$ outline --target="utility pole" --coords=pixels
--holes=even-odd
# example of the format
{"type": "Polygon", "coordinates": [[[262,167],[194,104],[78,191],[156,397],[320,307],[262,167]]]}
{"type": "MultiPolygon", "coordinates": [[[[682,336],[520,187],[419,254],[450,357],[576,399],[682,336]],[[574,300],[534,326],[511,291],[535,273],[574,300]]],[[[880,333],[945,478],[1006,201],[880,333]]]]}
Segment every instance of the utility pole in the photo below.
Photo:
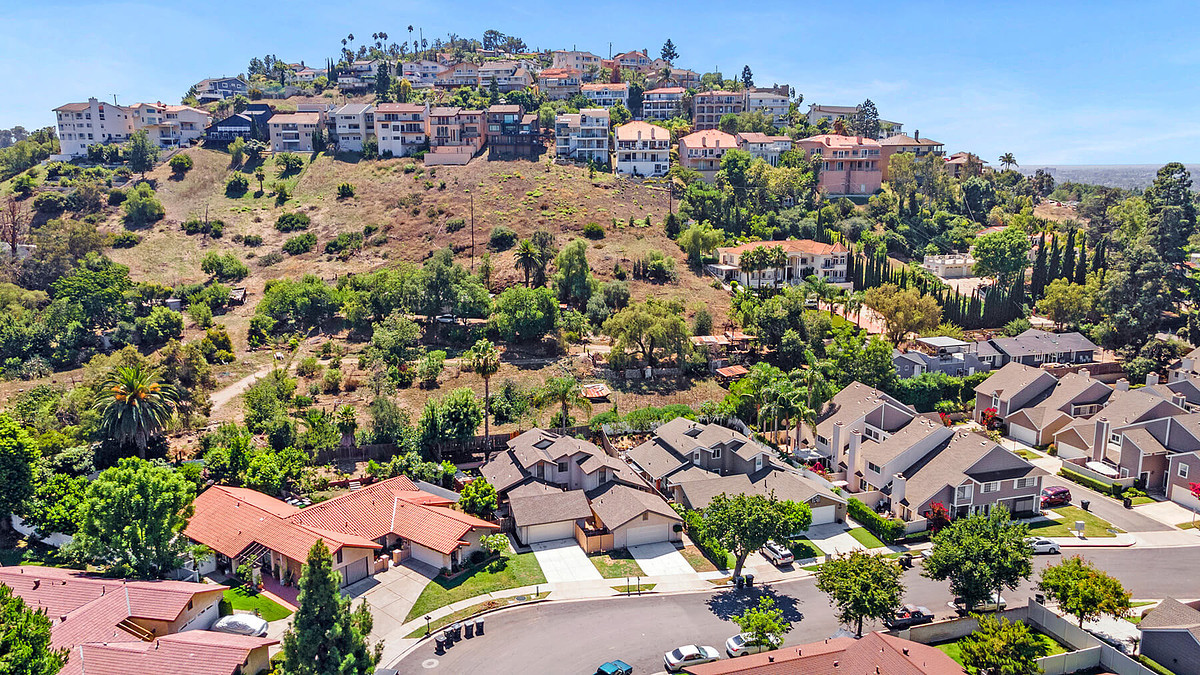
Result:
{"type": "Polygon", "coordinates": [[[469,192],[470,200],[471,237],[472,242],[471,271],[474,274],[475,256],[476,252],[475,247],[475,227],[473,203],[473,193],[469,192]]]}

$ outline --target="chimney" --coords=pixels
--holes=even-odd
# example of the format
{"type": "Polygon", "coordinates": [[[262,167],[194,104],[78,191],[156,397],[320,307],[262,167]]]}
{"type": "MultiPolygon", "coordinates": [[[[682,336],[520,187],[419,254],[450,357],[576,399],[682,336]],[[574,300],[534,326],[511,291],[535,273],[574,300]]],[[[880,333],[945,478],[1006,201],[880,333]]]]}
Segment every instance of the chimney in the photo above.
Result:
{"type": "Polygon", "coordinates": [[[1124,392],[1129,390],[1129,381],[1125,378],[1120,378],[1115,384],[1114,390],[1124,392]]]}
{"type": "Polygon", "coordinates": [[[907,647],[902,647],[902,652],[904,656],[908,656],[909,654],[909,648],[907,647]]]}
{"type": "Polygon", "coordinates": [[[1090,378],[1091,374],[1090,369],[1086,368],[1082,368],[1077,372],[1081,375],[1086,378],[1090,378]]]}
{"type": "Polygon", "coordinates": [[[906,479],[903,473],[897,473],[893,475],[891,501],[895,504],[899,504],[906,496],[906,479]]]}
{"type": "MultiPolygon", "coordinates": [[[[851,474],[858,470],[858,455],[861,443],[862,436],[862,432],[858,430],[853,430],[851,434],[849,445],[847,463],[847,478],[849,479],[851,474]]],[[[855,491],[858,486],[850,485],[851,491],[855,491]]]]}
{"type": "Polygon", "coordinates": [[[1148,386],[1155,385],[1159,383],[1159,376],[1157,372],[1151,372],[1147,373],[1145,380],[1145,384],[1148,386]]]}
{"type": "Polygon", "coordinates": [[[35,579],[33,585],[33,590],[37,590],[40,586],[40,579],[35,579]]]}
{"type": "Polygon", "coordinates": [[[919,130],[915,130],[914,133],[914,140],[920,141],[920,137],[919,130]]]}
{"type": "Polygon", "coordinates": [[[1101,417],[1097,422],[1094,428],[1093,449],[1093,461],[1100,461],[1104,458],[1110,432],[1111,426],[1107,417],[1101,417]]]}
{"type": "Polygon", "coordinates": [[[830,441],[831,445],[831,458],[835,467],[842,461],[842,449],[844,426],[843,422],[839,421],[835,423],[830,441]]]}
{"type": "Polygon", "coordinates": [[[1185,372],[1194,372],[1195,363],[1195,359],[1188,357],[1184,357],[1181,363],[1182,367],[1181,370],[1185,372]]]}

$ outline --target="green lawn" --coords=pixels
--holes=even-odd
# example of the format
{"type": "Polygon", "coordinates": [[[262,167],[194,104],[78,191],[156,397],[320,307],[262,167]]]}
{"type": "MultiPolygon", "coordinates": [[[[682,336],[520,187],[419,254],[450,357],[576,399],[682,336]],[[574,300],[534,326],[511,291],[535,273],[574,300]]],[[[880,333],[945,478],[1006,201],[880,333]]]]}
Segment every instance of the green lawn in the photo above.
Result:
{"type": "Polygon", "coordinates": [[[1095,538],[1115,537],[1113,533],[1107,532],[1112,525],[1090,512],[1086,512],[1076,506],[1068,506],[1053,509],[1053,511],[1063,516],[1062,521],[1054,520],[1037,522],[1030,524],[1030,533],[1045,537],[1072,537],[1075,521],[1082,519],[1085,523],[1084,537],[1095,538]]]}
{"type": "Polygon", "coordinates": [[[1130,603],[1131,612],[1124,619],[1136,625],[1140,623],[1143,617],[1141,612],[1136,610],[1142,607],[1157,604],[1153,601],[1139,601],[1130,603]]]}
{"type": "Polygon", "coordinates": [[[724,564],[720,564],[720,560],[715,562],[711,560],[699,549],[693,546],[686,546],[681,552],[685,558],[696,572],[707,572],[720,570],[731,570],[735,567],[736,559],[732,553],[728,554],[724,564]]]}
{"type": "MultiPolygon", "coordinates": [[[[544,598],[549,595],[549,591],[539,593],[536,597],[531,595],[519,600],[517,596],[492,600],[467,607],[435,620],[431,621],[428,625],[428,630],[437,630],[455,622],[461,621],[478,613],[484,611],[544,598]]],[[[427,635],[427,627],[420,627],[405,637],[408,639],[417,639],[427,635]]]]}
{"type": "Polygon", "coordinates": [[[604,578],[609,579],[618,579],[628,577],[646,576],[638,564],[627,551],[622,549],[607,553],[593,554],[588,557],[604,578]]]}
{"type": "Polygon", "coordinates": [[[222,615],[229,614],[234,610],[255,611],[266,621],[275,621],[290,616],[292,612],[261,593],[249,593],[244,586],[238,586],[225,590],[221,605],[222,615]]]}
{"type": "Polygon", "coordinates": [[[1200,521],[1191,521],[1193,522],[1188,522],[1177,524],[1176,527],[1180,529],[1195,529],[1200,521]]]}
{"type": "Polygon", "coordinates": [[[1134,506],[1156,503],[1156,500],[1148,496],[1139,496],[1137,497],[1133,497],[1131,501],[1134,506]]]}
{"type": "MultiPolygon", "coordinates": [[[[960,665],[964,665],[959,641],[933,645],[939,649],[960,665]]],[[[1036,633],[1042,640],[1048,649],[1046,656],[1050,656],[1059,654],[1066,653],[1067,649],[1062,645],[1052,638],[1044,634],[1036,633]]]]}
{"type": "Polygon", "coordinates": [[[453,579],[437,578],[427,585],[409,613],[405,621],[420,617],[435,609],[466,599],[501,590],[546,583],[546,579],[533,553],[519,554],[510,553],[501,559],[484,565],[470,574],[463,574],[453,579]]]}
{"type": "Polygon", "coordinates": [[[0,548],[0,566],[31,565],[37,565],[83,569],[58,553],[60,550],[30,539],[17,538],[10,541],[11,547],[7,544],[0,548]]]}
{"type": "Polygon", "coordinates": [[[1037,453],[1027,449],[1023,448],[1019,448],[1016,450],[1016,454],[1024,459],[1035,459],[1041,457],[1041,455],[1037,453]]]}
{"type": "Polygon", "coordinates": [[[654,583],[642,584],[640,585],[634,584],[613,586],[614,589],[621,593],[636,593],[640,591],[643,592],[651,591],[657,585],[654,583]]]}
{"type": "Polygon", "coordinates": [[[886,545],[866,529],[862,527],[858,527],[849,530],[849,534],[860,543],[864,545],[867,549],[881,548],[886,545]]]}
{"type": "Polygon", "coordinates": [[[810,558],[823,559],[825,554],[807,538],[802,537],[793,541],[789,544],[789,548],[797,561],[805,560],[810,558]]]}

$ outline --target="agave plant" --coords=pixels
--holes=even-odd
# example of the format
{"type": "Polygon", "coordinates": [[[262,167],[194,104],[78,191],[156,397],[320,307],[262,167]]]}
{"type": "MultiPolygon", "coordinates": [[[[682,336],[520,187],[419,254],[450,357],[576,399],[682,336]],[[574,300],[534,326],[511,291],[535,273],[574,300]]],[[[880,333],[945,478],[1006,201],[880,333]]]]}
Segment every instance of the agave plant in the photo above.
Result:
{"type": "Polygon", "coordinates": [[[166,425],[179,401],[179,392],[173,385],[162,383],[157,370],[141,365],[117,367],[107,375],[96,398],[95,407],[101,414],[101,428],[110,438],[123,444],[133,442],[137,448],[140,456],[144,458],[147,445],[150,438],[159,434],[166,425]]]}

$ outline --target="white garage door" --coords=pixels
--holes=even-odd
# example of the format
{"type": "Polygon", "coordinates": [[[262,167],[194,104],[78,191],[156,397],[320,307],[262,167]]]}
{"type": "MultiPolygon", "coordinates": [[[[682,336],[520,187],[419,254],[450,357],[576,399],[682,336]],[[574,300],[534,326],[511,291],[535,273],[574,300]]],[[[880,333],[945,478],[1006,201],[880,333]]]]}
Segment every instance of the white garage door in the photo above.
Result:
{"type": "Polygon", "coordinates": [[[627,529],[626,536],[626,547],[652,543],[663,542],[669,539],[668,525],[664,524],[644,526],[627,529]]]}
{"type": "Polygon", "coordinates": [[[525,544],[530,544],[561,539],[575,538],[575,526],[574,521],[563,521],[561,522],[551,523],[529,526],[526,529],[526,539],[525,544]]]}
{"type": "Polygon", "coordinates": [[[446,565],[446,560],[441,553],[420,545],[414,544],[410,544],[411,548],[411,554],[414,559],[438,569],[446,565]]]}
{"type": "Polygon", "coordinates": [[[1175,502],[1189,509],[1200,510],[1200,501],[1192,496],[1190,491],[1184,486],[1176,484],[1171,486],[1170,498],[1175,502]]]}
{"type": "Polygon", "coordinates": [[[1008,426],[1008,433],[1011,438],[1031,446],[1036,445],[1036,431],[1022,426],[1013,424],[1008,426]]]}
{"type": "Polygon", "coordinates": [[[812,525],[828,524],[835,522],[837,510],[837,506],[824,506],[820,507],[812,508],[812,525]]]}

